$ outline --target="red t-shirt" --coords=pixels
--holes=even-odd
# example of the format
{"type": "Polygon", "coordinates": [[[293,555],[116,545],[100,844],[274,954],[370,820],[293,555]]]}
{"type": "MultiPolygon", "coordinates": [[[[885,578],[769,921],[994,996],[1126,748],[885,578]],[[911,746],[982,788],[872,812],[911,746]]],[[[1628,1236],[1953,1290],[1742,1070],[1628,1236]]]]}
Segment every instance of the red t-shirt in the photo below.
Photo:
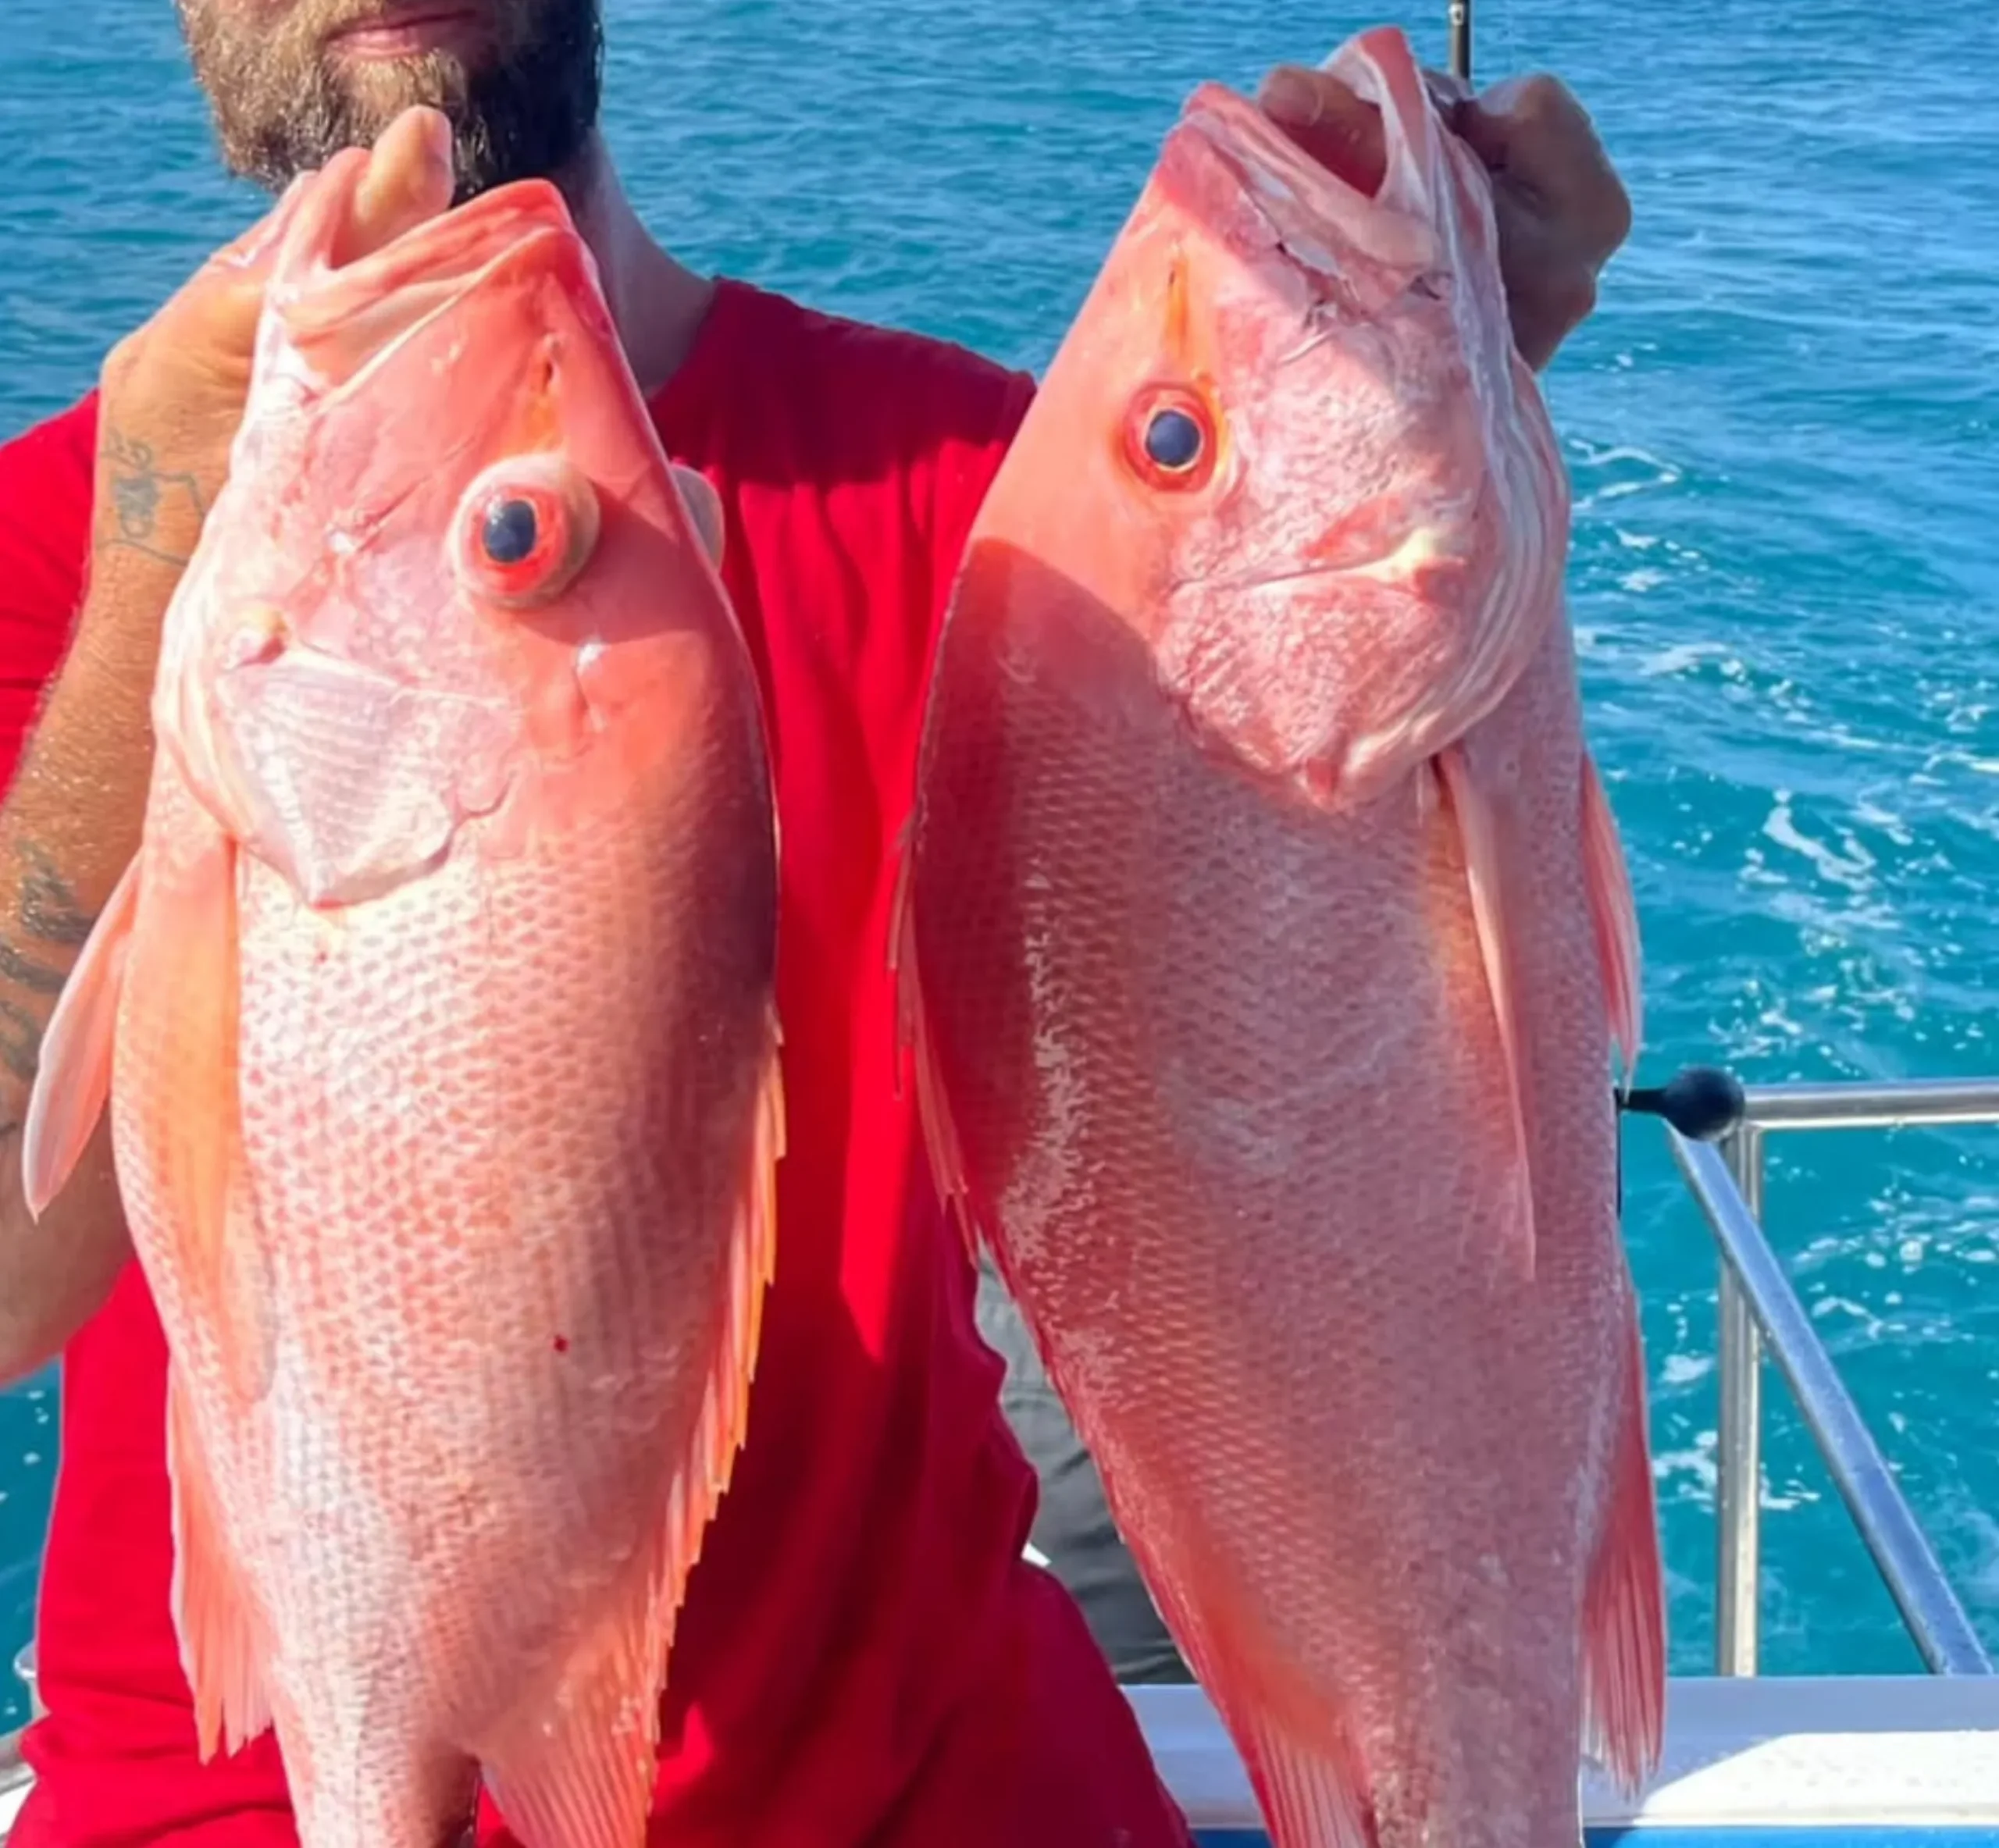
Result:
{"type": "MultiPolygon", "coordinates": [[[[779,1177],[780,1252],[744,1454],[690,1586],[666,1700],[654,1843],[712,1848],[1184,1848],[1185,1827],[1158,1783],[1131,1712],[1067,1593],[1021,1556],[1034,1504],[1033,1477],[996,1408],[1000,1364],[974,1330],[972,1272],[921,1169],[910,1108],[896,1095],[888,935],[896,836],[906,810],[936,622],[972,516],[1031,396],[1032,383],[950,346],[820,315],[742,283],[724,283],[691,357],[652,406],[668,453],[704,470],[727,510],[726,579],[755,654],[771,716],[784,837],[779,994],[785,1030],[789,1148],[779,1177]]],[[[61,1469],[42,1586],[38,1672],[49,1711],[26,1743],[39,1780],[16,1834],[17,1848],[163,1843],[271,1848],[296,1840],[273,1736],[202,1768],[169,1610],[170,1544],[163,1446],[164,1339],[135,1265],[66,1357],[61,1469]]],[[[0,774],[8,775],[77,602],[86,547],[94,405],[90,400],[0,450],[0,774]]]]}

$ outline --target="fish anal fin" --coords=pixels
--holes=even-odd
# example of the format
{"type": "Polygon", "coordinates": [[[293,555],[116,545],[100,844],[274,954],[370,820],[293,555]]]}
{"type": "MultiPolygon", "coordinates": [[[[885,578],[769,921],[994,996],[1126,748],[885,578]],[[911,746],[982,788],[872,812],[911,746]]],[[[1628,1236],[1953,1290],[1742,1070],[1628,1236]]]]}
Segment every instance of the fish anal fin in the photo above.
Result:
{"type": "Polygon", "coordinates": [[[237,846],[213,828],[169,857],[161,854],[149,865],[142,928],[134,931],[126,957],[126,1028],[164,1101],[143,1128],[154,1222],[176,1244],[179,1272],[198,1310],[223,1387],[237,1406],[254,1405],[267,1390],[275,1358],[274,1307],[244,1145],[240,1081],[240,978],[237,846]]]}
{"type": "Polygon", "coordinates": [[[1605,1768],[1627,1794],[1635,1794],[1659,1765],[1663,1747],[1666,1674],[1662,1579],[1654,1484],[1649,1462],[1642,1349],[1634,1319],[1627,1333],[1628,1359],[1622,1409],[1615,1437],[1607,1506],[1587,1587],[1584,1613],[1586,1750],[1605,1768]]]}
{"type": "Polygon", "coordinates": [[[913,820],[903,831],[898,849],[900,863],[891,910],[889,967],[896,984],[896,1083],[900,1096],[905,1059],[914,1078],[918,1113],[932,1175],[948,1212],[955,1218],[972,1262],[978,1262],[978,1236],[970,1205],[960,1145],[931,1042],[916,949],[913,897],[916,827],[913,820]]]}
{"type": "Polygon", "coordinates": [[[1586,750],[1580,762],[1581,830],[1586,883],[1610,1031],[1621,1055],[1627,1083],[1636,1066],[1642,1032],[1641,946],[1636,908],[1619,829],[1593,760],[1586,750]]]}
{"type": "Polygon", "coordinates": [[[622,1601],[607,1611],[600,1629],[586,1639],[545,1706],[524,1706],[506,1729],[479,1749],[485,1782],[511,1831],[529,1848],[632,1848],[643,1841],[656,1777],[659,1696],[666,1651],[666,1634],[654,1620],[650,1586],[635,1574],[622,1601]]]}
{"type": "Polygon", "coordinates": [[[741,1198],[730,1248],[724,1321],[689,1453],[672,1481],[650,1559],[618,1586],[543,1700],[524,1703],[495,1736],[477,1744],[486,1783],[506,1821],[528,1848],[631,1848],[643,1840],[656,1778],[659,1704],[682,1601],[712,1516],[728,1487],[743,1440],[759,1346],[764,1294],[774,1274],[776,1247],[775,1173],[786,1142],[779,1030],[773,1017],[764,1069],[759,1083],[741,1198]]]}
{"type": "Polygon", "coordinates": [[[232,1754],[269,1728],[272,1716],[262,1667],[262,1651],[240,1576],[226,1551],[210,1477],[177,1369],[169,1366],[166,1452],[169,1481],[174,1548],[171,1600],[184,1668],[194,1697],[199,1757],[205,1764],[221,1746],[232,1754]]]}
{"type": "Polygon", "coordinates": [[[729,1484],[747,1430],[750,1391],[756,1371],[766,1294],[775,1273],[777,1230],[777,1170],[786,1149],[786,1123],[780,1028],[774,1012],[756,1097],[748,1157],[730,1248],[723,1334],[705,1390],[692,1454],[682,1473],[687,1489],[676,1496],[681,1504],[678,1522],[670,1522],[661,1572],[665,1595],[675,1609],[687,1576],[697,1561],[706,1526],[729,1484]]]}
{"type": "Polygon", "coordinates": [[[1377,1837],[1364,1767],[1347,1747],[1343,1734],[1310,1747],[1277,1722],[1274,1715],[1260,1715],[1245,1725],[1241,1740],[1245,1764],[1274,1848],[1376,1848],[1377,1837]]]}
{"type": "Polygon", "coordinates": [[[1531,1159],[1531,1102],[1520,1027],[1520,981],[1512,910],[1506,901],[1508,849],[1495,809],[1481,788],[1463,750],[1455,745],[1440,753],[1434,761],[1457,824],[1463,853],[1470,903],[1502,1053],[1498,1105],[1509,1123],[1515,1179],[1519,1192],[1518,1227],[1525,1246],[1520,1255],[1528,1274],[1534,1269],[1535,1248],[1531,1159]]]}
{"type": "Polygon", "coordinates": [[[119,1006],[140,882],[140,857],[135,856],[125,869],[105,910],[99,916],[57,1001],[44,1037],[23,1130],[22,1156],[25,1204],[36,1219],[62,1189],[92,1138],[109,1095],[119,1006]]]}
{"type": "Polygon", "coordinates": [[[1284,1686],[1254,1666],[1260,1643],[1252,1633],[1213,1621],[1226,1576],[1196,1553],[1169,1563],[1150,1551],[1145,1529],[1125,1503],[1116,1462],[1107,1457],[1100,1474],[1111,1518],[1120,1530],[1130,1534],[1144,1583],[1197,1685],[1212,1699],[1241,1755],[1274,1848],[1377,1848],[1369,1770],[1342,1714],[1320,1704],[1293,1678],[1284,1686]],[[1195,1585],[1204,1588],[1199,1600],[1188,1593],[1195,1585]]]}

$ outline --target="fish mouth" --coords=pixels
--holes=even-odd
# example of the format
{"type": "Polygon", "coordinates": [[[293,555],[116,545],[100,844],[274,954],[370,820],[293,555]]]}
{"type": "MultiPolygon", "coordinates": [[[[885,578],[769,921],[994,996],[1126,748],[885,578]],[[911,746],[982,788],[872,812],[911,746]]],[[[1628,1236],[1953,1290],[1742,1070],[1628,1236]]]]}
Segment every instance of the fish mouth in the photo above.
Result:
{"type": "Polygon", "coordinates": [[[1274,247],[1308,273],[1327,280],[1347,275],[1360,265],[1411,276],[1436,268],[1444,250],[1435,223],[1435,190],[1431,180],[1438,130],[1421,77],[1404,47],[1416,94],[1412,104],[1394,69],[1348,53],[1330,73],[1381,111],[1383,158],[1379,167],[1356,158],[1335,167],[1307,153],[1257,105],[1218,83],[1203,84],[1189,98],[1163,148],[1158,176],[1168,195],[1231,244],[1264,253],[1274,247]]]}
{"type": "Polygon", "coordinates": [[[347,150],[307,183],[316,190],[301,207],[275,261],[268,301],[289,342],[323,388],[355,389],[417,333],[476,294],[507,283],[546,278],[577,303],[600,304],[593,319],[604,319],[594,264],[559,190],[544,179],[523,180],[490,190],[407,231],[366,256],[336,267],[330,259],[351,213],[368,156],[364,150],[347,150]]]}

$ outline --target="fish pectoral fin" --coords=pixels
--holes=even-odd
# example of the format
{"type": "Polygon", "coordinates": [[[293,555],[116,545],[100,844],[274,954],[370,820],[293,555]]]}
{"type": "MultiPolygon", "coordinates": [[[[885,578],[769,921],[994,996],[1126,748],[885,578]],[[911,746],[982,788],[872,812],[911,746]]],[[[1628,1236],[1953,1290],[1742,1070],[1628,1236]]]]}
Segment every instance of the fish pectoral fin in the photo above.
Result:
{"type": "Polygon", "coordinates": [[[896,982],[896,1088],[900,1096],[905,1059],[914,1077],[918,1113],[933,1180],[949,1215],[956,1219],[973,1262],[978,1262],[978,1234],[971,1211],[960,1146],[930,1035],[918,961],[913,892],[916,847],[916,826],[914,818],[904,827],[899,845],[900,867],[891,910],[889,967],[896,982]]]}
{"type": "Polygon", "coordinates": [[[1627,1308],[1627,1364],[1605,1514],[1587,1588],[1584,1611],[1586,1750],[1608,1769],[1627,1795],[1635,1795],[1659,1764],[1663,1747],[1666,1675],[1663,1590],[1655,1493],[1647,1442],[1646,1398],[1642,1354],[1634,1307],[1627,1308]]]}
{"type": "Polygon", "coordinates": [[[177,1368],[169,1364],[167,1387],[166,1462],[170,1485],[174,1557],[171,1602],[184,1671],[194,1696],[199,1758],[205,1764],[222,1743],[232,1754],[268,1729],[272,1716],[262,1671],[262,1650],[241,1587],[242,1582],[226,1550],[212,1484],[177,1368]]]}
{"type": "Polygon", "coordinates": [[[146,930],[132,938],[126,977],[132,996],[128,1030],[144,1038],[140,1055],[155,1076],[160,1103],[137,1127],[154,1194],[153,1216],[173,1243],[173,1255],[198,1314],[215,1340],[223,1384],[236,1405],[248,1409],[267,1390],[275,1358],[275,1312],[264,1243],[244,1153],[240,1078],[240,977],[237,844],[216,829],[148,875],[146,930]]]}
{"type": "Polygon", "coordinates": [[[1618,1045],[1628,1084],[1637,1059],[1642,1031],[1642,996],[1640,935],[1634,900],[1617,824],[1593,760],[1585,750],[1581,763],[1582,837],[1586,884],[1611,1032],[1618,1045]]]}
{"type": "Polygon", "coordinates": [[[25,1120],[22,1150],[23,1195],[29,1213],[37,1219],[64,1187],[93,1136],[109,1095],[119,1006],[140,884],[140,857],[135,856],[125,869],[105,910],[96,921],[62,991],[45,1031],[25,1120]]]}
{"type": "Polygon", "coordinates": [[[659,1701],[687,1579],[699,1558],[708,1524],[728,1486],[743,1439],[760,1340],[762,1306],[775,1259],[775,1173],[785,1140],[779,1028],[773,1017],[767,1063],[758,1091],[739,1212],[732,1239],[724,1323],[689,1454],[673,1479],[647,1569],[632,1576],[570,1659],[545,1702],[525,1704],[500,1733],[477,1746],[486,1782],[513,1833],[536,1848],[629,1848],[643,1839],[656,1775],[659,1701]]]}
{"type": "Polygon", "coordinates": [[[1520,986],[1511,909],[1505,899],[1507,853],[1498,815],[1478,783],[1463,748],[1454,745],[1438,755],[1436,764],[1457,822],[1463,851],[1470,902],[1502,1049],[1499,1105],[1510,1123],[1515,1183],[1520,1195],[1518,1212],[1526,1269],[1531,1275],[1534,1262],[1535,1237],[1530,1157],[1531,1106],[1520,1024],[1520,986]]]}

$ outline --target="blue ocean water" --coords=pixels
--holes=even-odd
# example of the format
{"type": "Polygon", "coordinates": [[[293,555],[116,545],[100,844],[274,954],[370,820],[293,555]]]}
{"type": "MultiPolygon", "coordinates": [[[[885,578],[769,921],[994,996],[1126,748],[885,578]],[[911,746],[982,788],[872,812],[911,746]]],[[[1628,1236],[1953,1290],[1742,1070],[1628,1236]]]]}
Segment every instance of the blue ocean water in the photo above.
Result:
{"type": "MultiPolygon", "coordinates": [[[[1648,953],[1648,1077],[1692,1059],[1727,1061],[1750,1078],[1972,1075],[1999,1070],[1999,128],[1985,74],[1999,43],[1983,0],[1783,0],[1630,8],[1597,0],[1481,0],[1481,71],[1558,69],[1590,106],[1636,201],[1634,238],[1548,383],[1577,490],[1572,590],[1592,729],[1632,856],[1648,953]]],[[[1274,59],[1312,59],[1376,16],[1408,25],[1441,61],[1443,6],[1380,16],[1281,0],[1245,10],[1201,0],[907,0],[827,5],[788,0],[608,0],[611,137],[640,211],[682,255],[836,309],[957,337],[1010,361],[1039,366],[1054,347],[1185,91],[1205,77],[1249,83],[1274,59]]],[[[87,386],[102,352],[253,213],[253,198],[219,176],[166,0],[12,0],[0,64],[0,435],[62,406],[87,386]]],[[[1988,1638],[1999,1640],[1999,1131],[1815,1138],[1779,1146],[1769,1217],[1808,1302],[1988,1638]]],[[[1655,1133],[1627,1131],[1628,1234],[1644,1305],[1677,1671],[1703,1669],[1712,1652],[1714,1257],[1655,1133]]],[[[1766,1669],[1900,1672],[1915,1661],[1779,1386],[1773,1381],[1766,1495],[1766,1669]]],[[[0,1649],[26,1638],[55,1455],[53,1376],[0,1396],[0,1649]]]]}

